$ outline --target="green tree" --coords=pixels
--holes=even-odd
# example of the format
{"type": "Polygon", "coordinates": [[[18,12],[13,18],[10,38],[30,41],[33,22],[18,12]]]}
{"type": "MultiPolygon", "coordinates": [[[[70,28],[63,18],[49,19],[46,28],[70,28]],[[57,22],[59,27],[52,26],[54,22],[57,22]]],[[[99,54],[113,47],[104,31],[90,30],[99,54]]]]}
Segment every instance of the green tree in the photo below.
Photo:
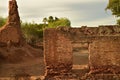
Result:
{"type": "Polygon", "coordinates": [[[2,17],[0,17],[0,27],[1,27],[5,24],[7,19],[2,17]]]}
{"type": "Polygon", "coordinates": [[[27,42],[27,43],[31,44],[35,44],[37,42],[42,40],[43,36],[43,24],[39,24],[32,22],[34,23],[29,23],[25,22],[27,23],[22,23],[21,28],[22,26],[22,31],[25,39],[27,42]]]}
{"type": "Polygon", "coordinates": [[[60,26],[69,27],[71,26],[71,23],[69,19],[65,18],[59,18],[58,20],[48,24],[48,27],[51,28],[55,28],[60,26]]]}
{"type": "Polygon", "coordinates": [[[111,10],[112,14],[119,18],[117,21],[117,24],[120,25],[120,17],[119,19],[120,15],[120,0],[109,0],[108,4],[106,8],[107,11],[107,9],[111,10]]]}
{"type": "Polygon", "coordinates": [[[61,18],[50,16],[49,15],[48,20],[47,18],[43,18],[43,21],[45,19],[46,21],[47,19],[48,25],[47,24],[46,28],[55,28],[59,26],[61,26],[70,27],[71,25],[71,23],[69,19],[65,18],[61,18]]]}
{"type": "Polygon", "coordinates": [[[45,16],[45,18],[43,18],[44,25],[43,27],[44,29],[47,25],[48,20],[45,16]]]}
{"type": "Polygon", "coordinates": [[[52,23],[54,20],[53,16],[49,16],[48,21],[48,23],[52,23]]]}
{"type": "Polygon", "coordinates": [[[55,17],[55,21],[58,21],[60,19],[57,17],[55,17]]]}
{"type": "Polygon", "coordinates": [[[117,22],[118,25],[120,25],[120,19],[118,19],[117,22]]]}
{"type": "Polygon", "coordinates": [[[112,11],[112,14],[118,17],[120,16],[120,0],[109,0],[109,2],[106,8],[106,11],[108,9],[112,11]]]}
{"type": "Polygon", "coordinates": [[[70,27],[71,26],[71,23],[70,20],[66,18],[60,18],[59,22],[60,21],[60,23],[62,23],[60,26],[69,26],[70,27]],[[63,23],[62,22],[63,22],[63,23]]]}
{"type": "Polygon", "coordinates": [[[71,26],[71,23],[69,19],[65,18],[61,18],[49,16],[48,18],[43,18],[43,20],[44,24],[38,24],[33,21],[32,23],[25,22],[24,24],[21,20],[21,26],[24,37],[27,42],[28,43],[34,45],[38,42],[42,41],[43,39],[43,32],[44,28],[55,28],[60,26],[64,27],[62,26],[69,27],[71,26]]]}
{"type": "Polygon", "coordinates": [[[47,20],[46,16],[44,19],[43,17],[43,21],[46,26],[47,20]]]}

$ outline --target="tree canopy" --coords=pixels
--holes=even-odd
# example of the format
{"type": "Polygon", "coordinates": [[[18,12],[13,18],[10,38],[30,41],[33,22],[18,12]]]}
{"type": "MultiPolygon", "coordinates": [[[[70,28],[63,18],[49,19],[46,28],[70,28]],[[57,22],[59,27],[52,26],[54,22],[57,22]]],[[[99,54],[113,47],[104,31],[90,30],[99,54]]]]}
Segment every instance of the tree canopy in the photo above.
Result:
{"type": "Polygon", "coordinates": [[[49,18],[44,17],[46,18],[43,18],[44,25],[45,24],[47,20],[48,26],[47,24],[46,28],[55,28],[59,26],[70,27],[71,25],[71,23],[69,19],[64,17],[62,18],[55,17],[51,16],[47,17],[49,18]]]}
{"type": "Polygon", "coordinates": [[[0,17],[0,27],[2,27],[6,22],[7,18],[0,17]]]}
{"type": "Polygon", "coordinates": [[[112,11],[112,14],[118,17],[120,17],[120,0],[109,0],[108,4],[106,8],[106,11],[108,9],[112,11]]]}
{"type": "Polygon", "coordinates": [[[108,4],[106,8],[107,11],[107,9],[111,10],[112,14],[119,18],[117,21],[117,24],[120,25],[120,0],[109,0],[108,4]]]}

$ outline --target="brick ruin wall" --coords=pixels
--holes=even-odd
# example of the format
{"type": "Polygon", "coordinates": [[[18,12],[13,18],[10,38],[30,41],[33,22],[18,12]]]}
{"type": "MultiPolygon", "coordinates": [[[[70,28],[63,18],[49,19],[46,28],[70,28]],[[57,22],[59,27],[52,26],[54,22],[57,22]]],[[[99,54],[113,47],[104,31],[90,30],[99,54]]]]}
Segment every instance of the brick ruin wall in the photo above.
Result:
{"type": "Polygon", "coordinates": [[[17,1],[15,0],[9,0],[9,11],[7,21],[5,25],[0,28],[0,64],[3,63],[17,63],[25,61],[29,59],[31,59],[42,56],[43,51],[40,49],[38,50],[32,47],[28,44],[27,43],[24,38],[22,33],[21,28],[20,19],[18,10],[17,1]]]}
{"type": "Polygon", "coordinates": [[[111,37],[99,37],[92,42],[89,47],[89,52],[90,50],[89,55],[89,64],[91,72],[89,73],[109,73],[116,74],[120,73],[120,57],[119,59],[120,55],[120,50],[119,52],[120,48],[120,37],[115,37],[111,36],[113,37],[109,36],[111,37]]]}
{"type": "Polygon", "coordinates": [[[73,56],[72,49],[74,46],[72,45],[76,45],[73,43],[79,42],[83,44],[83,43],[87,44],[86,43],[90,44],[88,45],[89,53],[89,62],[90,72],[88,73],[109,73],[116,74],[120,73],[120,51],[119,53],[120,45],[120,26],[106,26],[92,27],[88,27],[84,26],[86,27],[76,28],[66,28],[62,27],[55,29],[46,29],[44,32],[44,49],[45,61],[47,68],[46,67],[46,72],[50,73],[53,71],[55,71],[59,73],[63,70],[68,71],[70,71],[72,64],[73,66],[72,62],[73,58],[71,57],[73,56]],[[64,67],[62,68],[60,67],[64,65],[64,67]]]}
{"type": "Polygon", "coordinates": [[[50,76],[55,75],[62,73],[66,73],[69,72],[72,68],[72,48],[71,41],[63,35],[64,34],[59,33],[59,30],[51,29],[47,29],[49,30],[45,30],[44,35],[44,49],[45,47],[44,51],[45,57],[46,71],[46,75],[52,75],[50,76]]]}

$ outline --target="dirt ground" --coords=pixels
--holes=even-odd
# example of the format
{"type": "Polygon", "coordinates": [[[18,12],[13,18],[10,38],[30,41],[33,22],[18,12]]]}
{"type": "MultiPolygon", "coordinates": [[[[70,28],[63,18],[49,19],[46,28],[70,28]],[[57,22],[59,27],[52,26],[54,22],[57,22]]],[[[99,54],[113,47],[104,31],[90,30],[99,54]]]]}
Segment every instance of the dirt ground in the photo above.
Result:
{"type": "MultiPolygon", "coordinates": [[[[44,74],[45,68],[44,61],[44,57],[42,56],[43,57],[39,57],[32,59],[27,60],[23,62],[17,63],[2,63],[0,66],[0,77],[2,78],[13,77],[17,75],[20,75],[27,74],[31,76],[43,76],[44,74]]],[[[88,55],[86,54],[82,54],[74,53],[73,58],[73,64],[74,62],[72,73],[77,74],[75,75],[80,76],[84,75],[87,71],[88,73],[88,68],[87,70],[88,66],[87,67],[88,59],[88,55]]]]}
{"type": "Polygon", "coordinates": [[[34,59],[19,63],[15,64],[9,63],[2,63],[0,66],[0,77],[9,77],[21,74],[28,74],[32,76],[37,76],[45,74],[44,73],[44,66],[43,57],[38,58],[34,59]]]}

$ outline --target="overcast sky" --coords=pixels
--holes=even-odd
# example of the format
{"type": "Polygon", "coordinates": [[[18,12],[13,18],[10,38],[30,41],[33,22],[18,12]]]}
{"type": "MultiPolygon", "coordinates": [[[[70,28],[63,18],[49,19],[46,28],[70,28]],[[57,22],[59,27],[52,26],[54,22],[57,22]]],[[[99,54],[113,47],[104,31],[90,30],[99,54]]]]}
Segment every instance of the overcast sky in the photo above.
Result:
{"type": "MultiPolygon", "coordinates": [[[[31,22],[34,21],[38,23],[41,23],[43,18],[45,17],[52,16],[60,17],[64,17],[68,18],[71,22],[72,26],[76,26],[75,27],[79,26],[83,26],[87,25],[88,26],[92,26],[105,25],[109,25],[113,24],[114,26],[116,20],[114,16],[112,16],[110,11],[105,11],[105,8],[108,2],[108,0],[17,0],[18,5],[21,19],[23,21],[31,22]]],[[[2,16],[6,17],[8,14],[8,10],[7,12],[8,6],[8,1],[10,0],[0,0],[0,16],[2,16]]]]}

